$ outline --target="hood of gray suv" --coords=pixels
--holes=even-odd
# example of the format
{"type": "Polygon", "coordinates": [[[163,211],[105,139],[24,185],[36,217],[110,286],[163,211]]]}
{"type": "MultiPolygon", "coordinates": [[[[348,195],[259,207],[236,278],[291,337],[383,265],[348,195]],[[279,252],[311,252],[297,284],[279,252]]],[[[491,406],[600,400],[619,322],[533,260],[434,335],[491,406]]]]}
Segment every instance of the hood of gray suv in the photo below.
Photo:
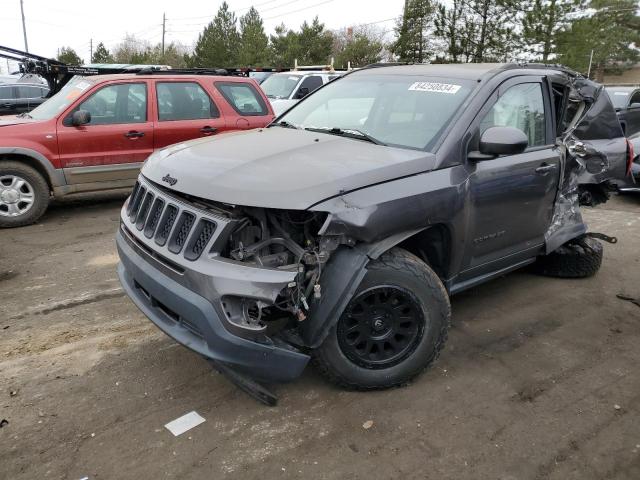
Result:
{"type": "Polygon", "coordinates": [[[427,152],[378,145],[360,140],[281,127],[262,129],[228,134],[176,144],[152,154],[143,167],[142,174],[153,182],[176,191],[202,198],[237,205],[290,209],[305,209],[321,201],[344,192],[434,169],[436,156],[427,152]]]}

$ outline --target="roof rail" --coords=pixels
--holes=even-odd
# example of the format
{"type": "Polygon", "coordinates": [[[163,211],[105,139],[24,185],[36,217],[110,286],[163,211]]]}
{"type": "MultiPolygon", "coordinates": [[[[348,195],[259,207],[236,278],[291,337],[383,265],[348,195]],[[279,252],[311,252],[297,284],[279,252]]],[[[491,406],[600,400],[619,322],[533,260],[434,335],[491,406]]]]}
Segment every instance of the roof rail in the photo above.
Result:
{"type": "Polygon", "coordinates": [[[134,73],[138,75],[230,75],[229,70],[220,68],[209,69],[205,68],[181,69],[163,69],[155,67],[145,67],[134,71],[130,69],[126,71],[134,73]]]}

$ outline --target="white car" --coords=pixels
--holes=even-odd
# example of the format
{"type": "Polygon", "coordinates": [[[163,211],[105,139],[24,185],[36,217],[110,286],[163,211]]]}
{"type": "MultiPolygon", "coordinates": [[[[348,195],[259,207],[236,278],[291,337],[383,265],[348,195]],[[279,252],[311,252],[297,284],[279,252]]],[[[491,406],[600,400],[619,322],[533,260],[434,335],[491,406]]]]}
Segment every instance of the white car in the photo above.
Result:
{"type": "Polygon", "coordinates": [[[328,82],[344,74],[344,72],[326,71],[293,71],[276,73],[270,76],[260,85],[270,102],[277,117],[307,95],[328,82]]]}

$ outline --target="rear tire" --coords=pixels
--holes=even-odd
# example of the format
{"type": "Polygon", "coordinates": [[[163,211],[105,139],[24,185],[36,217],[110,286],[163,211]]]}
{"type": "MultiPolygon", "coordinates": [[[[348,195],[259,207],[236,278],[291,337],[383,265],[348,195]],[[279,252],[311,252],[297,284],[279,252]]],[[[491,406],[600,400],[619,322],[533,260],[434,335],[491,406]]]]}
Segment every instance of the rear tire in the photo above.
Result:
{"type": "Polygon", "coordinates": [[[17,227],[28,225],[36,222],[44,213],[48,207],[50,196],[50,189],[45,179],[36,170],[29,166],[16,161],[0,161],[0,228],[17,227]]]}
{"type": "Polygon", "coordinates": [[[547,276],[562,278],[585,278],[595,275],[601,266],[603,255],[603,247],[601,243],[592,237],[582,236],[574,239],[566,243],[550,254],[545,256],[539,257],[534,266],[534,271],[539,274],[547,276]]]}
{"type": "Polygon", "coordinates": [[[367,390],[384,389],[403,385],[419,374],[436,360],[447,339],[451,311],[448,295],[438,276],[423,261],[401,248],[395,248],[369,264],[367,273],[345,310],[322,344],[313,354],[314,362],[319,372],[332,382],[343,388],[355,390],[367,390]]]}

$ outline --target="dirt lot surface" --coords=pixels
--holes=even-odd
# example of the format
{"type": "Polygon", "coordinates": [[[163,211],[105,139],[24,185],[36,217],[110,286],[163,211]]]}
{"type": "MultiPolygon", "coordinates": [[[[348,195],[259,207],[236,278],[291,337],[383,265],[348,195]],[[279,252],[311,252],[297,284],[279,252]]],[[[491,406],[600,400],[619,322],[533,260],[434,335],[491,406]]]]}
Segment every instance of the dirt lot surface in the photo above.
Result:
{"type": "Polygon", "coordinates": [[[13,479],[126,479],[299,478],[344,479],[639,479],[640,471],[640,306],[617,298],[618,293],[640,298],[640,197],[615,198],[605,206],[584,213],[592,229],[619,237],[618,245],[605,245],[605,262],[598,276],[584,280],[547,279],[519,271],[453,298],[453,325],[449,342],[437,365],[406,388],[376,393],[343,392],[327,384],[310,367],[298,382],[276,387],[281,402],[274,409],[259,405],[211,370],[205,361],[158,332],[122,293],[115,275],[116,259],[114,236],[123,195],[111,195],[57,203],[37,226],[0,231],[0,418],[9,421],[0,428],[0,478],[13,479]],[[162,425],[195,409],[207,422],[175,438],[162,425]]]}

